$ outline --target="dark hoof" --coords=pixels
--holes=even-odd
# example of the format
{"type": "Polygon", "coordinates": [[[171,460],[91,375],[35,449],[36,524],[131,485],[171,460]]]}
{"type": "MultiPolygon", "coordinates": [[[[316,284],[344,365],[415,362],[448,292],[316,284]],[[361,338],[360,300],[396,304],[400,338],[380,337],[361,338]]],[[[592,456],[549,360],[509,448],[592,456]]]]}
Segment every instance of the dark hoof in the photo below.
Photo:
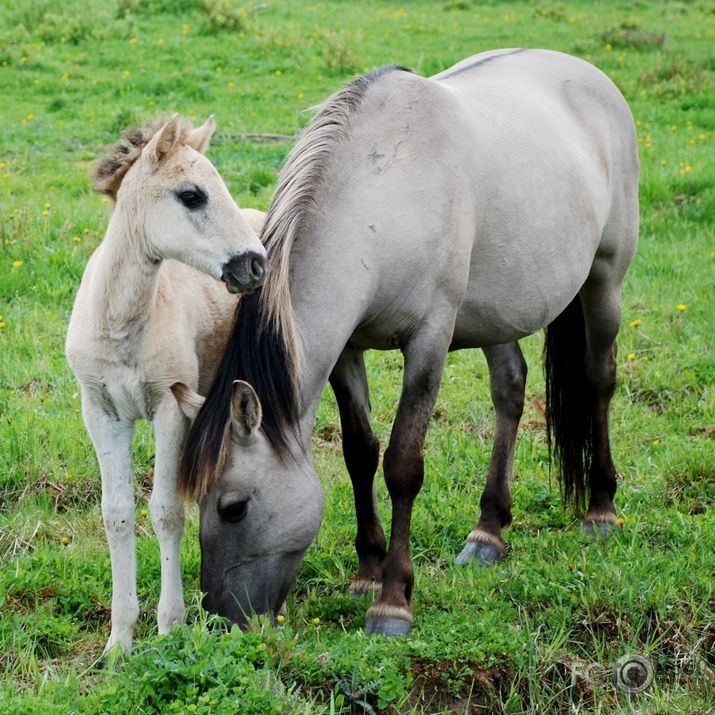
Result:
{"type": "Polygon", "coordinates": [[[582,526],[584,533],[588,536],[594,539],[605,537],[611,533],[611,532],[619,530],[619,525],[613,522],[593,521],[584,522],[582,526]]]}
{"type": "Polygon", "coordinates": [[[465,566],[472,562],[476,562],[479,566],[486,567],[490,566],[499,561],[504,557],[502,551],[492,544],[487,544],[479,542],[468,541],[463,549],[456,559],[456,565],[465,566]]]}
{"type": "Polygon", "coordinates": [[[378,634],[388,637],[398,637],[408,635],[411,627],[410,623],[402,619],[387,617],[368,617],[365,627],[365,632],[367,635],[378,634]]]}
{"type": "Polygon", "coordinates": [[[375,596],[380,594],[382,586],[381,582],[377,581],[357,580],[350,585],[350,593],[352,598],[357,599],[366,596],[375,596]]]}

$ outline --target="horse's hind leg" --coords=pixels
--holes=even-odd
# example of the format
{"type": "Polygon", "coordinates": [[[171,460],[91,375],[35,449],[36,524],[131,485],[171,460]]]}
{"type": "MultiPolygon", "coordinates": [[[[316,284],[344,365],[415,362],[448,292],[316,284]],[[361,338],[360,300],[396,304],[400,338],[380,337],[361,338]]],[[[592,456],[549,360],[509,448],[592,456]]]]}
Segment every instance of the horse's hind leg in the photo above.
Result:
{"type": "Polygon", "coordinates": [[[374,477],[379,461],[379,441],[372,431],[369,420],[370,407],[367,378],[362,352],[345,348],[333,370],[329,379],[339,407],[343,437],[343,453],[353,487],[357,525],[355,545],[359,561],[358,572],[351,585],[351,592],[357,596],[380,588],[382,563],[386,552],[386,539],[379,519],[374,491],[374,477]]]}
{"type": "Polygon", "coordinates": [[[620,282],[608,281],[608,273],[595,263],[590,277],[580,291],[581,302],[583,310],[586,341],[585,368],[590,405],[592,438],[592,451],[588,475],[589,495],[588,509],[584,518],[584,529],[591,534],[607,532],[617,521],[613,500],[616,490],[616,470],[611,456],[608,413],[610,402],[616,386],[616,349],[615,340],[619,328],[621,312],[621,297],[620,282]]]}
{"type": "Polygon", "coordinates": [[[493,447],[487,480],[480,502],[481,513],[477,525],[467,538],[467,543],[455,562],[462,566],[474,561],[483,566],[487,566],[501,559],[505,552],[505,545],[501,538],[501,530],[510,524],[512,519],[510,485],[518,425],[523,411],[527,366],[517,342],[483,348],[489,366],[491,395],[496,414],[496,427],[493,447]]]}
{"type": "Polygon", "coordinates": [[[178,464],[188,424],[173,398],[160,403],[153,421],[156,439],[156,453],[154,479],[149,508],[153,528],[159,542],[161,563],[161,588],[157,614],[158,630],[160,634],[167,633],[175,623],[183,621],[185,608],[180,568],[180,545],[184,527],[184,507],[178,492],[178,464]]]}

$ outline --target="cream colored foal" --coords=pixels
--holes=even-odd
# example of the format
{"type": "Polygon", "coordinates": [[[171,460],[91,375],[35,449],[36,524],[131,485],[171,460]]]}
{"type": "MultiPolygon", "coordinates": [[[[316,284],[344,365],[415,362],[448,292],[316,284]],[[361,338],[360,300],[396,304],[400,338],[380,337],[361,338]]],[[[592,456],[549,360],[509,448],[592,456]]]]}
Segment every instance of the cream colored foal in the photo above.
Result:
{"type": "Polygon", "coordinates": [[[66,341],[66,356],[81,386],[83,417],[98,457],[102,481],[102,510],[111,559],[113,588],[110,636],[104,654],[116,646],[129,651],[138,614],[134,525],[135,507],[132,462],[132,439],[136,420],[145,419],[152,423],[156,434],[156,455],[150,514],[161,552],[161,591],[158,609],[158,630],[163,634],[185,615],[179,555],[184,523],[183,505],[177,489],[177,468],[188,424],[169,388],[177,380],[206,395],[221,357],[237,300],[231,293],[246,292],[264,282],[265,251],[258,237],[264,219],[261,211],[239,210],[214,166],[203,156],[216,126],[213,117],[196,130],[182,123],[176,115],[163,126],[126,133],[98,165],[93,178],[95,187],[117,201],[104,239],[88,262],[74,305],[66,341]]]}

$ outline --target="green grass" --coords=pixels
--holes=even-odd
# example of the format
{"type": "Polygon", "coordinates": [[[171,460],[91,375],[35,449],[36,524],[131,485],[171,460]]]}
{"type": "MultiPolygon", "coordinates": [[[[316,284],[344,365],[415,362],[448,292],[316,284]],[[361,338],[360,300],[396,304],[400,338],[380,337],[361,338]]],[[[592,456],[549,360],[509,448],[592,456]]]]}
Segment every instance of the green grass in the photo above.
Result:
{"type": "MultiPolygon", "coordinates": [[[[445,2],[273,2],[243,5],[227,0],[65,0],[39,0],[0,7],[0,355],[0,712],[363,712],[426,713],[511,712],[600,712],[707,713],[715,700],[714,483],[715,464],[712,334],[715,191],[714,15],[706,2],[509,3],[445,2]],[[613,450],[621,477],[616,505],[625,521],[622,534],[590,544],[550,483],[542,421],[541,335],[522,341],[530,372],[515,464],[514,517],[508,558],[493,570],[459,569],[452,563],[475,520],[494,425],[484,358],[475,352],[450,355],[427,445],[426,481],[415,508],[412,547],[416,568],[415,627],[407,640],[387,641],[362,635],[368,599],[351,600],[346,589],[356,565],[350,484],[341,460],[337,410],[327,391],[316,424],[315,461],[326,491],[326,519],[289,599],[287,621],[278,629],[257,621],[248,635],[226,631],[199,611],[197,513],[191,510],[182,554],[190,624],[163,638],[156,636],[155,611],[158,595],[158,548],[143,512],[151,484],[153,449],[150,430],[140,428],[135,445],[140,617],[134,656],[107,673],[91,668],[107,636],[111,595],[109,559],[102,533],[97,465],[80,417],[78,390],[63,357],[63,339],[74,292],[87,259],[102,237],[109,209],[88,187],[89,165],[126,124],[176,110],[198,122],[215,112],[220,125],[210,153],[240,205],[265,209],[290,143],[258,144],[241,138],[252,131],[294,134],[307,122],[310,108],[351,77],[374,66],[397,62],[429,75],[474,52],[501,46],[549,47],[583,56],[609,73],[626,95],[637,121],[642,169],[640,246],[625,284],[623,328],[619,338],[619,382],[612,409],[613,450]],[[650,657],[655,681],[645,694],[629,697],[604,679],[579,677],[591,663],[608,667],[630,652],[650,657]]],[[[369,355],[375,429],[385,445],[399,393],[401,362],[399,353],[369,355]]],[[[382,514],[390,516],[385,489],[380,482],[382,514]]]]}

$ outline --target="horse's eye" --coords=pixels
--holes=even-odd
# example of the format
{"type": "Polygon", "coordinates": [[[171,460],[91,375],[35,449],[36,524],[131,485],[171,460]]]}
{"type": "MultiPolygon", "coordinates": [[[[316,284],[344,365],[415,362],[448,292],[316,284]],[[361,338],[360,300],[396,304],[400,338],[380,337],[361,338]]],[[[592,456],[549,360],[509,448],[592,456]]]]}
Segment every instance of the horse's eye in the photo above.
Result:
{"type": "Polygon", "coordinates": [[[218,513],[222,520],[232,523],[236,523],[246,516],[248,505],[248,499],[245,500],[237,501],[223,505],[220,502],[217,507],[218,513]]]}
{"type": "Polygon", "coordinates": [[[176,194],[177,197],[185,207],[191,210],[195,210],[205,205],[207,201],[207,197],[205,193],[198,189],[190,189],[181,191],[176,194]]]}

